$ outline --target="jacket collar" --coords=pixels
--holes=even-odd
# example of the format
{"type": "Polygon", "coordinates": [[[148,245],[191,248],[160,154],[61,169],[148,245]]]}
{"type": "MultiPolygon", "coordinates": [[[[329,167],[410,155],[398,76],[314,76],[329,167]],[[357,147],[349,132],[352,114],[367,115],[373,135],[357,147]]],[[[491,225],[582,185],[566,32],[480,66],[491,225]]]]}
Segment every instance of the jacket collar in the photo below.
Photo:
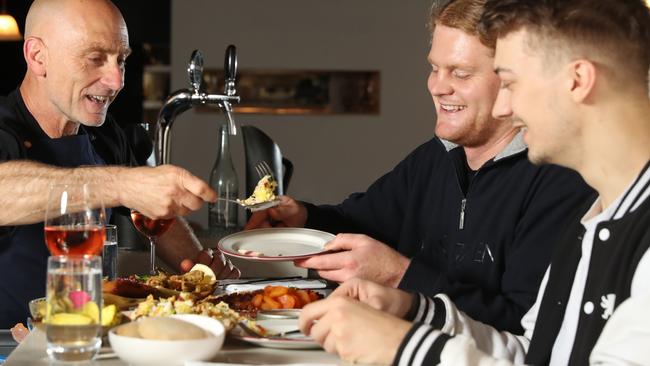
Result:
{"type": "MultiPolygon", "coordinates": [[[[527,146],[523,139],[523,134],[524,132],[520,130],[508,145],[493,158],[495,162],[499,160],[519,153],[527,149],[527,146]]],[[[461,146],[450,141],[439,138],[446,150],[448,152],[455,148],[461,146]]]]}
{"type": "Polygon", "coordinates": [[[647,199],[650,194],[650,162],[649,160],[627,190],[623,193],[612,217],[614,219],[620,219],[626,214],[635,210],[647,199]]]}

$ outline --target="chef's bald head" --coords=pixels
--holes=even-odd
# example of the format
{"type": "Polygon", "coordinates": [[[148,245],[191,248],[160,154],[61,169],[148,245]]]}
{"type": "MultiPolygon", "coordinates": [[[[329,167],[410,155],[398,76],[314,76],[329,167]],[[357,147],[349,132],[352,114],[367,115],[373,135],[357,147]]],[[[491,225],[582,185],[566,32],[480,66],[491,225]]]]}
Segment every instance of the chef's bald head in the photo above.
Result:
{"type": "Polygon", "coordinates": [[[122,88],[124,84],[125,61],[130,52],[127,26],[120,12],[110,0],[35,0],[27,14],[23,51],[28,68],[21,87],[21,93],[32,101],[32,109],[44,116],[54,116],[59,122],[52,123],[60,126],[70,122],[91,126],[98,126],[103,123],[108,107],[122,88]]]}
{"type": "Polygon", "coordinates": [[[102,18],[112,20],[120,23],[126,30],[126,25],[120,12],[116,6],[109,0],[34,0],[27,14],[25,28],[25,37],[43,37],[59,29],[70,26],[74,27],[77,23],[85,21],[91,21],[102,18]]]}

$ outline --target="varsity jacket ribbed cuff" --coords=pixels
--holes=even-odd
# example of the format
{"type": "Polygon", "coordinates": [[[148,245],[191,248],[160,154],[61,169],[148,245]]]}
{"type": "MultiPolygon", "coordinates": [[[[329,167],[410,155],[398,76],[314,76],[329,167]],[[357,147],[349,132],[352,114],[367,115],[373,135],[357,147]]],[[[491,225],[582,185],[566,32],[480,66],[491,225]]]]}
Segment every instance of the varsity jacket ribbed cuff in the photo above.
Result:
{"type": "Polygon", "coordinates": [[[405,319],[415,323],[403,340],[397,353],[393,365],[400,366],[412,365],[416,366],[423,365],[434,365],[440,363],[440,355],[445,343],[452,337],[439,331],[444,325],[446,317],[446,308],[443,301],[437,297],[432,299],[418,293],[413,299],[413,302],[405,319]]]}
{"type": "Polygon", "coordinates": [[[440,363],[440,356],[445,344],[452,337],[433,328],[432,326],[420,323],[415,323],[406,335],[399,348],[393,363],[394,366],[413,366],[436,365],[440,363]]]}
{"type": "Polygon", "coordinates": [[[446,309],[444,303],[441,299],[436,297],[432,299],[427,297],[419,293],[414,296],[413,301],[405,319],[414,322],[420,322],[434,327],[434,329],[441,329],[443,328],[446,316],[446,309]]]}

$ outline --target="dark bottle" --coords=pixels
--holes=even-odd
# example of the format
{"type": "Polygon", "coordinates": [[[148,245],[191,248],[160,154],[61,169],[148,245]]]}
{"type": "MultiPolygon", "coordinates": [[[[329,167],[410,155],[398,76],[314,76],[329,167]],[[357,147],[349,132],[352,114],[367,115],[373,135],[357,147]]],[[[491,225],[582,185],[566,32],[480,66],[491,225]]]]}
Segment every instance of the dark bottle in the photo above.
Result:
{"type": "Polygon", "coordinates": [[[230,150],[228,126],[224,124],[220,129],[220,133],[221,139],[219,153],[211,173],[209,184],[217,193],[219,199],[214,203],[209,203],[209,217],[208,224],[210,230],[217,230],[225,228],[236,228],[238,223],[238,205],[234,202],[238,197],[238,178],[233,164],[230,150]]]}

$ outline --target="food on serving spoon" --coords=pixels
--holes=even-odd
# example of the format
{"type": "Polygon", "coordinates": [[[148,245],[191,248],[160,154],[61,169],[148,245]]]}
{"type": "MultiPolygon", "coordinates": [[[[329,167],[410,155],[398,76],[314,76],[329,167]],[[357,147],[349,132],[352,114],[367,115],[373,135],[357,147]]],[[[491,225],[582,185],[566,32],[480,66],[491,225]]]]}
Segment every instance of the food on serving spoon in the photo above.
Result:
{"type": "Polygon", "coordinates": [[[276,197],[274,192],[277,187],[277,182],[269,175],[264,175],[257,184],[251,196],[243,200],[237,199],[238,203],[248,206],[260,203],[262,203],[274,200],[276,197]]]}

